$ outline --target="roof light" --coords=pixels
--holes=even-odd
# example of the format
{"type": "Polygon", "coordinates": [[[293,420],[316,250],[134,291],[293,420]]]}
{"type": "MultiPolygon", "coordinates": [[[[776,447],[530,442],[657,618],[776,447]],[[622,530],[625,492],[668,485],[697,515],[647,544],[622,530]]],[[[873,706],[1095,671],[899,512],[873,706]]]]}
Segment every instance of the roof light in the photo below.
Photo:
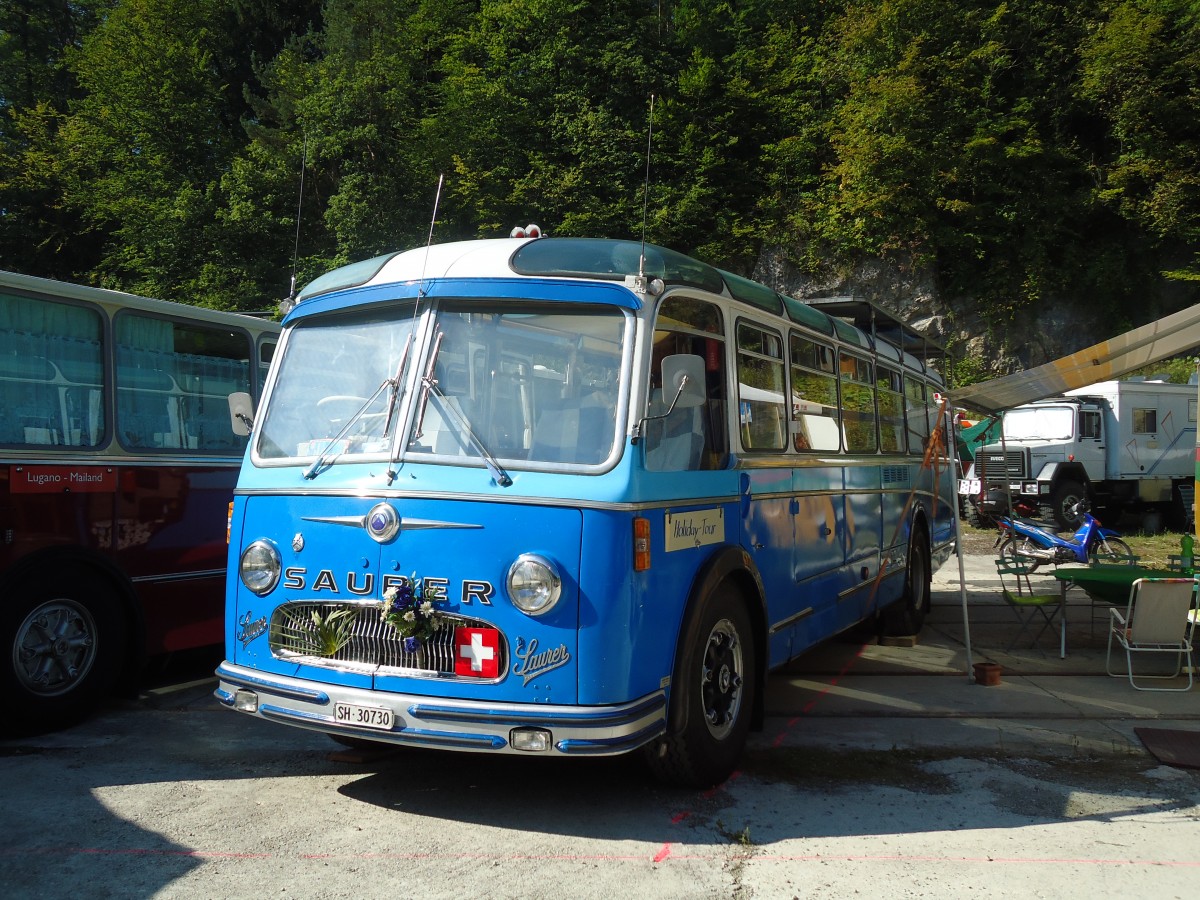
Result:
{"type": "Polygon", "coordinates": [[[542,232],[540,228],[537,224],[531,223],[523,228],[519,226],[513,228],[510,234],[510,238],[538,238],[542,236],[542,232]]]}

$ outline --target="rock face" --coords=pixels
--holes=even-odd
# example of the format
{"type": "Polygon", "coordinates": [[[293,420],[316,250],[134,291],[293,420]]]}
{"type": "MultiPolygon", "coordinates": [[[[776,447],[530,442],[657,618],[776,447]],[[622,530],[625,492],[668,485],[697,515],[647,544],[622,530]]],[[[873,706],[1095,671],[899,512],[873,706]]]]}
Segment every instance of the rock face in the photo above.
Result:
{"type": "Polygon", "coordinates": [[[802,299],[818,299],[848,295],[875,303],[950,350],[953,363],[965,360],[978,377],[989,378],[1031,368],[1097,342],[1112,333],[1099,327],[1105,325],[1070,309],[1046,307],[1033,322],[1014,323],[1006,333],[999,333],[985,322],[972,298],[954,298],[953,304],[938,293],[935,271],[905,262],[891,262],[876,258],[865,258],[849,269],[829,269],[815,275],[800,270],[786,248],[765,248],[751,277],[778,291],[802,299]]]}

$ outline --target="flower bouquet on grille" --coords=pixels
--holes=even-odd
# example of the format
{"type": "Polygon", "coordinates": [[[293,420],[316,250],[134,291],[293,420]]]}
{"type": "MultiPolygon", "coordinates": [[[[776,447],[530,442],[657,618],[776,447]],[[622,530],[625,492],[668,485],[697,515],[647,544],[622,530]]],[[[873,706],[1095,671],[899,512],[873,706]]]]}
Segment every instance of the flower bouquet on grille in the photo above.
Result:
{"type": "Polygon", "coordinates": [[[434,607],[434,602],[444,599],[440,597],[427,597],[423,579],[417,579],[415,573],[411,578],[390,587],[384,592],[381,619],[395,629],[403,639],[403,648],[406,653],[415,653],[440,629],[448,624],[446,617],[434,607]]]}

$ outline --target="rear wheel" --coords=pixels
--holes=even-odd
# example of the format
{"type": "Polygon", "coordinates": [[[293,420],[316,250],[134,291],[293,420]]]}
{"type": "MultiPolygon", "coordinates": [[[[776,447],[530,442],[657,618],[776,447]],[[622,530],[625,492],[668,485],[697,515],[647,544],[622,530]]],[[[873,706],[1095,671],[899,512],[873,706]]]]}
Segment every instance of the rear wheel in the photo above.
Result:
{"type": "Polygon", "coordinates": [[[1034,552],[1040,549],[1026,538],[1013,537],[1004,541],[999,548],[998,555],[1002,558],[1014,559],[1028,564],[1030,573],[1035,572],[1045,561],[1034,556],[1034,552]]]}
{"type": "Polygon", "coordinates": [[[108,583],[72,569],[46,577],[42,582],[28,581],[19,584],[0,613],[0,645],[7,656],[0,672],[0,688],[18,730],[46,730],[70,725],[91,711],[114,686],[127,648],[127,630],[119,601],[108,583]]]}
{"type": "Polygon", "coordinates": [[[727,779],[742,754],[749,728],[755,690],[756,655],[750,621],[742,594],[726,584],[703,601],[684,632],[672,684],[667,734],[646,748],[646,758],[655,775],[666,782],[695,787],[707,787],[727,779]]]}
{"type": "Polygon", "coordinates": [[[884,633],[891,636],[913,635],[919,633],[931,604],[931,590],[932,574],[928,541],[923,531],[915,531],[911,538],[906,569],[904,594],[901,599],[884,610],[883,619],[884,633]]]}

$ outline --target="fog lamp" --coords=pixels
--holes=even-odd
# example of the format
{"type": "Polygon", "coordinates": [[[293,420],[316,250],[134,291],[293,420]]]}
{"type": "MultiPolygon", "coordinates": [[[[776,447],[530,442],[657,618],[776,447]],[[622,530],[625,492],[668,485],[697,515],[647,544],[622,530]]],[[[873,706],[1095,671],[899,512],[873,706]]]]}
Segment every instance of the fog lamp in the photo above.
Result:
{"type": "Polygon", "coordinates": [[[252,691],[244,689],[239,689],[234,693],[233,704],[235,709],[241,711],[253,713],[257,712],[259,700],[257,694],[252,691]]]}
{"type": "Polygon", "coordinates": [[[510,731],[510,745],[517,750],[539,752],[550,750],[552,743],[552,735],[549,730],[537,728],[518,728],[510,731]]]}

